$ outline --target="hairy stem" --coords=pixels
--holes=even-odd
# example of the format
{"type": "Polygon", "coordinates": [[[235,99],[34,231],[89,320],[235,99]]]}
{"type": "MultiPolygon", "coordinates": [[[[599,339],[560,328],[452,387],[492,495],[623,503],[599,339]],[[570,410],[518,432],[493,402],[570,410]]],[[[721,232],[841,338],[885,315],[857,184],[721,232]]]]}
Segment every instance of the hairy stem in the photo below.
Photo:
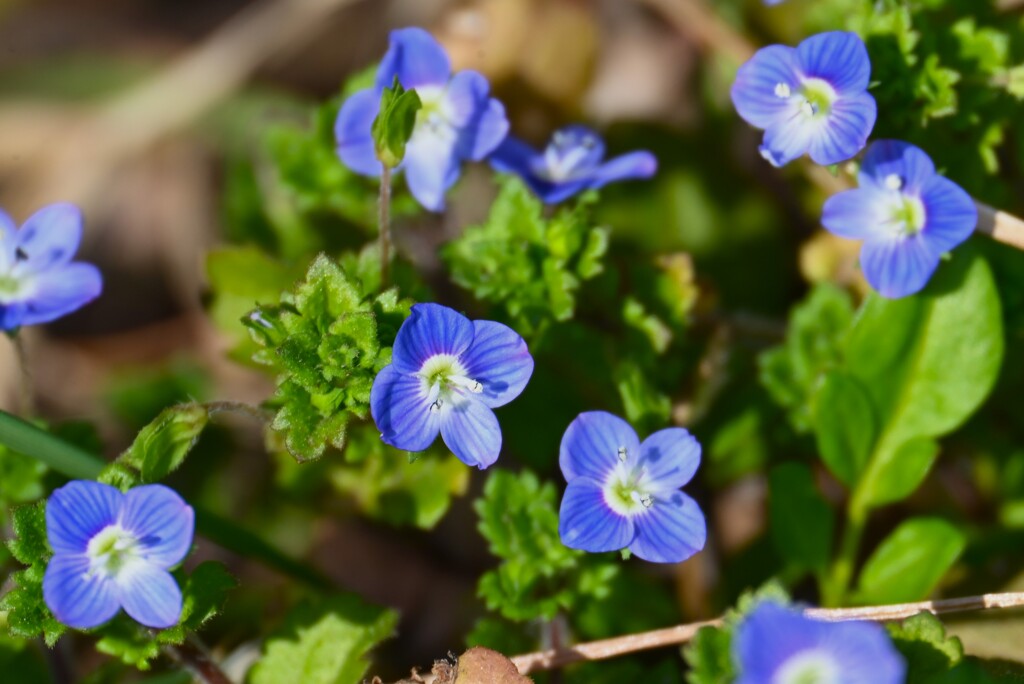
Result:
{"type": "Polygon", "coordinates": [[[381,270],[381,289],[387,289],[390,279],[390,258],[391,244],[390,221],[391,185],[392,168],[382,163],[382,168],[378,208],[379,226],[379,246],[381,270]]]}
{"type": "Polygon", "coordinates": [[[229,412],[241,414],[249,416],[262,423],[269,423],[272,418],[272,414],[257,406],[243,402],[231,401],[213,401],[202,404],[210,415],[221,412],[229,412]]]}
{"type": "Polygon", "coordinates": [[[161,648],[166,655],[199,680],[205,684],[234,684],[211,657],[206,649],[190,641],[186,641],[180,645],[165,645],[161,648]]]}
{"type": "Polygon", "coordinates": [[[21,334],[15,334],[9,338],[15,351],[16,361],[19,368],[19,382],[18,415],[28,419],[34,413],[35,405],[33,386],[33,379],[24,338],[21,334]]]}
{"type": "MultiPolygon", "coordinates": [[[[701,628],[721,626],[722,618],[675,626],[667,628],[516,656],[511,659],[522,675],[557,668],[574,662],[601,660],[646,650],[683,644],[691,640],[701,628]]],[[[930,601],[867,607],[830,609],[808,608],[803,611],[808,617],[828,621],[874,621],[881,622],[905,619],[922,612],[928,612],[937,615],[982,610],[1024,607],[1024,592],[994,594],[930,601]]]]}

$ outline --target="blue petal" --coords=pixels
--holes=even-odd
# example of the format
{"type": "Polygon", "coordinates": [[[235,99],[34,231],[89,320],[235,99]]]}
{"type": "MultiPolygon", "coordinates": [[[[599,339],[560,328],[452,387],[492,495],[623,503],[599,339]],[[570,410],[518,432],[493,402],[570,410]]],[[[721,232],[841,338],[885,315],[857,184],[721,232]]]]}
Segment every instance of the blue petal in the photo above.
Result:
{"type": "Polygon", "coordinates": [[[43,595],[45,603],[59,622],[77,629],[87,629],[99,626],[114,617],[120,609],[113,581],[101,574],[90,572],[90,559],[82,554],[65,555],[57,554],[49,561],[43,579],[43,595]]]}
{"type": "Polygon", "coordinates": [[[392,87],[395,75],[406,89],[429,85],[444,85],[452,75],[449,59],[443,48],[430,33],[420,28],[414,27],[391,31],[389,39],[389,48],[380,64],[376,79],[377,88],[392,87]]]}
{"type": "Polygon", "coordinates": [[[865,145],[874,127],[877,116],[877,104],[870,94],[863,92],[852,96],[840,97],[833,105],[826,122],[814,138],[809,150],[812,160],[821,165],[831,165],[845,161],[855,156],[865,145]]]}
{"type": "Polygon", "coordinates": [[[100,531],[116,522],[123,502],[123,496],[120,491],[109,485],[87,480],[77,480],[70,482],[54,491],[48,500],[46,508],[47,537],[51,547],[56,554],[75,553],[84,553],[90,540],[100,531]]]}
{"type": "Polygon", "coordinates": [[[115,584],[119,600],[128,615],[141,624],[154,629],[164,629],[177,625],[182,611],[182,596],[181,591],[171,574],[164,569],[142,561],[136,561],[122,569],[116,577],[115,584]]]}
{"type": "Polygon", "coordinates": [[[609,183],[622,180],[651,178],[656,172],[658,167],[657,160],[652,153],[645,151],[636,151],[613,158],[599,166],[591,177],[592,181],[590,185],[591,189],[598,189],[609,183]]]}
{"type": "Polygon", "coordinates": [[[473,322],[474,338],[471,346],[462,356],[461,361],[465,365],[468,377],[481,383],[484,391],[477,398],[492,409],[503,406],[517,397],[527,385],[534,368],[534,361],[523,338],[509,327],[496,322],[479,320],[473,322]]]}
{"type": "Polygon", "coordinates": [[[778,84],[784,84],[794,93],[800,88],[801,78],[795,49],[787,46],[774,45],[760,49],[738,71],[737,76],[731,88],[731,97],[738,114],[751,125],[761,129],[767,129],[780,123],[791,116],[789,99],[777,96],[775,92],[778,84]]]}
{"type": "Polygon", "coordinates": [[[443,440],[450,450],[465,464],[483,469],[487,468],[496,461],[501,451],[502,437],[499,424],[492,410],[482,402],[474,398],[465,397],[447,402],[441,411],[442,415],[440,429],[443,440]]]}
{"type": "Polygon", "coordinates": [[[80,244],[82,231],[82,214],[78,207],[69,203],[56,203],[40,209],[27,220],[18,232],[18,248],[22,254],[22,259],[15,268],[14,273],[41,272],[58,265],[66,264],[73,258],[80,244]]]}
{"type": "Polygon", "coordinates": [[[830,232],[841,237],[858,240],[881,238],[892,233],[891,227],[888,229],[882,224],[891,217],[888,207],[892,205],[886,192],[870,186],[841,192],[832,196],[826,201],[823,209],[822,224],[830,232]]]}
{"type": "Polygon", "coordinates": [[[440,429],[440,413],[430,410],[431,404],[424,392],[422,380],[418,376],[402,373],[393,364],[384,368],[377,376],[372,387],[370,400],[372,416],[384,442],[399,449],[416,452],[425,450],[435,441],[440,429]]]}
{"type": "Polygon", "coordinates": [[[455,129],[442,126],[436,129],[429,126],[420,126],[415,131],[406,148],[406,154],[403,165],[406,175],[406,181],[411,193],[426,210],[437,212],[443,211],[445,207],[445,195],[458,179],[460,172],[459,158],[457,153],[458,139],[455,129]]]}
{"type": "Polygon", "coordinates": [[[542,156],[539,152],[520,139],[508,134],[495,150],[489,159],[491,166],[498,172],[515,174],[525,178],[535,176],[534,166],[542,156]]]}
{"type": "Polygon", "coordinates": [[[622,549],[629,545],[635,535],[634,525],[630,519],[613,511],[605,501],[604,493],[599,483],[589,478],[579,477],[569,482],[562,501],[559,514],[559,533],[563,544],[568,547],[597,553],[622,549]]]}
{"type": "Polygon", "coordinates": [[[939,264],[941,253],[933,249],[922,232],[916,235],[906,237],[898,236],[866,242],[861,250],[860,261],[863,272],[868,282],[878,293],[887,298],[899,298],[916,293],[924,287],[939,264]]]}
{"type": "Polygon", "coordinates": [[[653,562],[674,563],[684,561],[703,549],[706,541],[706,524],[704,516],[696,501],[682,492],[678,491],[666,494],[655,494],[652,506],[641,511],[635,515],[636,537],[629,548],[632,553],[641,558],[653,562]]]}
{"type": "Polygon", "coordinates": [[[455,310],[435,303],[423,303],[412,306],[410,315],[403,323],[397,335],[393,349],[392,361],[396,369],[404,373],[417,373],[429,358],[439,354],[461,356],[472,344],[474,336],[474,326],[470,320],[455,310]]]}
{"type": "Polygon", "coordinates": [[[639,465],[644,469],[643,488],[655,491],[674,491],[691,481],[699,466],[701,459],[701,446],[691,434],[683,428],[667,428],[654,433],[645,439],[640,446],[640,454],[639,465]]]}
{"type": "Polygon", "coordinates": [[[343,163],[352,170],[363,175],[379,177],[382,170],[381,164],[377,158],[372,133],[372,124],[379,112],[380,104],[380,91],[376,89],[368,89],[356,93],[345,101],[339,111],[335,124],[336,150],[343,163]]]}
{"type": "Polygon", "coordinates": [[[603,411],[583,412],[572,421],[563,436],[560,447],[559,463],[566,480],[570,482],[577,477],[587,477],[603,483],[620,462],[620,449],[625,449],[626,457],[634,462],[640,456],[640,442],[633,428],[623,419],[603,411]]]}
{"type": "Polygon", "coordinates": [[[832,656],[847,682],[869,682],[873,684],[903,684],[906,680],[906,663],[894,646],[882,625],[866,622],[845,622],[833,623],[817,621],[819,648],[832,656]]]}
{"type": "Polygon", "coordinates": [[[489,97],[490,85],[483,75],[474,71],[461,71],[453,77],[445,96],[450,122],[459,129],[459,139],[458,152],[461,157],[478,161],[488,156],[507,136],[509,126],[504,107],[500,101],[489,97]]]}
{"type": "Polygon", "coordinates": [[[939,175],[935,175],[924,185],[920,198],[925,208],[926,222],[922,234],[936,252],[941,253],[947,252],[962,243],[973,233],[978,221],[977,207],[972,198],[957,184],[939,175]]]}
{"type": "Polygon", "coordinates": [[[929,156],[921,149],[911,144],[895,140],[881,140],[872,143],[865,154],[858,177],[859,185],[864,186],[874,186],[886,189],[886,181],[891,176],[897,176],[902,182],[901,190],[908,193],[918,193],[935,175],[935,167],[929,156]]]}
{"type": "Polygon", "coordinates": [[[46,270],[34,278],[34,286],[30,296],[26,297],[24,310],[21,316],[21,325],[35,325],[50,322],[75,311],[97,298],[102,293],[102,277],[98,269],[90,264],[77,262],[46,270]]]}
{"type": "Polygon", "coordinates": [[[17,233],[17,226],[8,214],[0,209],[0,272],[7,272],[15,262],[18,236],[17,233]]]}
{"type": "Polygon", "coordinates": [[[134,534],[139,541],[146,561],[164,569],[170,568],[181,562],[191,549],[194,530],[194,511],[178,494],[166,486],[155,484],[136,487],[125,494],[120,520],[122,527],[134,534]]]}
{"type": "Polygon", "coordinates": [[[796,50],[800,68],[805,76],[822,79],[828,82],[840,96],[866,90],[869,84],[871,71],[870,59],[864,41],[855,33],[839,31],[833,31],[815,35],[801,42],[796,50]]]}
{"type": "Polygon", "coordinates": [[[0,330],[7,331],[12,331],[22,326],[22,321],[27,306],[22,302],[13,302],[9,304],[0,304],[0,330]]]}
{"type": "Polygon", "coordinates": [[[775,674],[789,658],[799,653],[818,646],[818,628],[816,624],[796,611],[771,601],[763,601],[737,626],[732,647],[734,658],[740,669],[737,684],[765,684],[776,680],[775,674]]]}
{"type": "Polygon", "coordinates": [[[821,130],[827,123],[823,121],[809,121],[801,116],[794,116],[767,129],[761,149],[762,156],[776,167],[784,166],[808,152],[816,136],[821,135],[821,130]]]}

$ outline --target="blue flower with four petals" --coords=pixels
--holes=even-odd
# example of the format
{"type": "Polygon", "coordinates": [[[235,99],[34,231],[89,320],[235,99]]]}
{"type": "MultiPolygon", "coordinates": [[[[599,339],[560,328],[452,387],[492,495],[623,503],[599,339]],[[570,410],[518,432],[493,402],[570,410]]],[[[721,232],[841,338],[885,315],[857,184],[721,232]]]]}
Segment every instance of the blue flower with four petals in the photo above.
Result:
{"type": "Polygon", "coordinates": [[[810,682],[845,684],[902,684],[905,680],[906,664],[891,642],[882,626],[866,622],[825,622],[806,617],[801,611],[769,601],[763,601],[737,626],[733,639],[733,656],[740,672],[735,684],[804,684],[810,682]]]}
{"type": "Polygon", "coordinates": [[[864,42],[854,33],[835,31],[815,35],[803,41],[795,48],[779,45],[762,48],[740,68],[731,90],[732,100],[740,116],[750,124],[765,131],[761,154],[774,165],[781,166],[807,153],[817,164],[830,165],[850,159],[864,147],[876,121],[877,104],[867,90],[870,81],[871,63],[864,42]]]}
{"type": "Polygon", "coordinates": [[[569,426],[562,439],[559,460],[561,469],[568,483],[560,510],[559,530],[562,541],[568,547],[593,552],[605,552],[627,548],[638,557],[652,562],[681,562],[703,549],[706,539],[706,523],[699,505],[679,489],[692,479],[700,463],[701,447],[694,437],[683,428],[669,428],[654,433],[641,443],[633,428],[621,418],[605,412],[587,412],[579,415],[569,426]]]}
{"type": "Polygon", "coordinates": [[[862,270],[870,285],[886,298],[898,298],[918,292],[923,288],[939,264],[942,255],[966,240],[975,229],[978,219],[977,208],[971,197],[955,183],[936,173],[933,162],[924,151],[908,143],[888,140],[873,143],[867,151],[858,175],[859,188],[836,194],[827,200],[823,211],[822,224],[831,232],[842,237],[864,241],[860,258],[862,270]]]}
{"type": "Polygon", "coordinates": [[[380,176],[382,169],[376,154],[371,129],[379,110],[382,89],[391,86],[396,75],[403,88],[417,91],[423,105],[417,116],[415,127],[406,149],[406,156],[399,168],[404,170],[410,191],[423,207],[434,212],[443,210],[447,191],[459,177],[462,163],[467,160],[480,161],[487,157],[505,137],[509,126],[502,103],[489,96],[490,86],[485,77],[478,72],[467,70],[452,75],[449,59],[442,46],[424,29],[408,28],[391,32],[389,49],[378,68],[374,87],[357,93],[348,99],[340,109],[335,126],[337,152],[344,163],[359,174],[380,176]]]}
{"type": "Polygon", "coordinates": [[[27,220],[20,229],[6,213],[0,210],[0,330],[10,332],[22,326],[47,323],[79,309],[100,295],[102,288],[102,278],[98,269],[90,264],[72,261],[81,241],[82,229],[82,214],[76,206],[59,202],[40,209],[27,220]]]}
{"type": "Polygon", "coordinates": [[[518,174],[545,203],[556,204],[584,190],[597,189],[611,182],[630,179],[650,178],[657,170],[657,159],[648,151],[635,151],[604,162],[605,148],[603,140],[592,130],[579,124],[555,131],[551,141],[543,151],[537,151],[522,141],[510,135],[496,149],[490,159],[491,164],[497,171],[518,174]]]}
{"type": "Polygon", "coordinates": [[[501,450],[502,435],[493,409],[509,403],[523,391],[533,372],[534,362],[522,337],[505,325],[491,321],[472,321],[448,307],[429,303],[415,305],[396,336],[391,363],[376,376],[371,392],[371,412],[384,442],[399,449],[415,452],[426,450],[440,433],[446,445],[464,463],[484,469],[495,462],[501,450]]]}
{"type": "Polygon", "coordinates": [[[182,593],[168,570],[179,564],[191,550],[194,528],[194,511],[173,490],[161,485],[144,485],[123,493],[109,485],[91,481],[73,481],[53,492],[46,506],[47,537],[54,554],[47,566],[43,581],[44,600],[58,621],[73,628],[87,629],[99,626],[114,617],[122,608],[136,621],[150,628],[167,628],[178,624],[182,608],[182,593]]]}

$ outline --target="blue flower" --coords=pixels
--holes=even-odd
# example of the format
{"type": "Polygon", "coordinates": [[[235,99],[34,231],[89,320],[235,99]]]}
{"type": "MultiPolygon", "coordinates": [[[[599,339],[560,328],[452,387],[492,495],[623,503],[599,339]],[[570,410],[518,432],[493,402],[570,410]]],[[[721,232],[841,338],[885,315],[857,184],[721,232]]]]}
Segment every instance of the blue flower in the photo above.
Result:
{"type": "Polygon", "coordinates": [[[831,165],[850,159],[864,147],[876,121],[877,109],[875,99],[867,92],[871,67],[865,44],[856,34],[836,31],[819,34],[805,40],[796,48],[776,44],[762,49],[740,68],[731,90],[732,100],[740,116],[750,124],[766,131],[760,153],[773,165],[782,166],[806,153],[818,164],[831,165]]]}
{"type": "Polygon", "coordinates": [[[883,627],[869,622],[826,622],[805,617],[801,612],[770,601],[760,603],[737,627],[733,640],[733,657],[740,671],[736,684],[802,684],[808,682],[847,684],[902,684],[905,680],[906,665],[890,641],[883,627]]]}
{"type": "Polygon", "coordinates": [[[471,321],[452,309],[436,304],[416,304],[398,332],[393,349],[392,362],[376,376],[371,392],[371,412],[384,442],[399,449],[415,452],[427,449],[440,433],[446,445],[464,463],[484,469],[495,462],[501,450],[502,434],[492,409],[508,404],[524,390],[535,365],[523,339],[507,326],[491,321],[471,321]]]}
{"type": "Polygon", "coordinates": [[[923,288],[937,267],[943,254],[956,247],[971,235],[978,222],[977,208],[971,197],[955,183],[937,174],[933,162],[924,151],[908,143],[888,140],[873,143],[866,154],[858,176],[859,188],[839,193],[828,199],[824,207],[822,224],[831,232],[842,237],[863,240],[860,262],[866,279],[884,297],[897,298],[918,292],[923,288]]]}
{"type": "Polygon", "coordinates": [[[705,519],[697,503],[679,489],[691,480],[700,463],[701,447],[694,437],[683,428],[669,428],[654,433],[641,443],[632,427],[622,419],[606,412],[587,412],[581,414],[570,424],[563,437],[560,450],[560,466],[568,484],[561,506],[559,528],[561,539],[567,547],[594,552],[605,552],[627,548],[638,557],[652,562],[681,562],[703,549],[706,539],[705,519]]]}
{"type": "Polygon", "coordinates": [[[497,171],[518,174],[544,202],[550,204],[558,203],[584,190],[600,188],[609,183],[621,180],[652,177],[657,169],[657,159],[648,151],[638,151],[626,154],[604,162],[605,148],[602,140],[592,129],[576,125],[564,128],[554,133],[551,141],[543,151],[538,152],[519,139],[508,135],[491,156],[491,164],[497,171]]]}
{"type": "Polygon", "coordinates": [[[404,88],[415,90],[423,103],[402,164],[410,191],[425,209],[442,211],[446,192],[457,180],[463,160],[480,161],[496,148],[507,134],[508,125],[503,104],[489,96],[490,85],[481,73],[468,70],[452,75],[449,59],[441,45],[425,30],[418,28],[395,30],[390,35],[390,46],[378,69],[375,87],[358,92],[347,100],[340,109],[335,126],[338,155],[349,168],[364,175],[380,176],[382,169],[376,156],[371,127],[378,113],[383,88],[391,86],[396,75],[404,88]]]}
{"type": "Polygon", "coordinates": [[[167,628],[177,624],[182,610],[182,593],[168,570],[183,561],[191,548],[194,528],[194,512],[175,492],[162,485],[139,486],[123,494],[112,486],[91,481],[73,481],[53,492],[46,506],[47,537],[54,554],[47,567],[43,581],[44,600],[57,620],[73,628],[89,629],[107,622],[122,608],[136,621],[150,628],[167,628]]]}
{"type": "Polygon", "coordinates": [[[102,288],[102,278],[97,268],[90,264],[71,261],[80,244],[82,229],[82,217],[78,208],[68,203],[58,203],[40,209],[27,220],[20,230],[7,214],[0,210],[0,330],[10,332],[22,326],[47,323],[78,309],[99,296],[102,288]]]}

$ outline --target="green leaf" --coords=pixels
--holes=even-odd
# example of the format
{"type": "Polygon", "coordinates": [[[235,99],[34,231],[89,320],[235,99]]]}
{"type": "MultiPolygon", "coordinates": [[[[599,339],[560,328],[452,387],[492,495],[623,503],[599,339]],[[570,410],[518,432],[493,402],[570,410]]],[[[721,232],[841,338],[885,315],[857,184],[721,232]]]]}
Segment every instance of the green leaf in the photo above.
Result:
{"type": "Polygon", "coordinates": [[[222,563],[207,560],[193,570],[182,589],[183,600],[181,617],[178,626],[158,632],[158,640],[162,643],[182,644],[189,631],[198,631],[221,612],[229,592],[238,586],[238,582],[222,563]]]}
{"type": "Polygon", "coordinates": [[[664,426],[670,417],[671,409],[670,398],[658,390],[645,374],[637,363],[630,361],[625,361],[614,369],[614,380],[628,421],[638,429],[648,431],[664,426]]]}
{"type": "Polygon", "coordinates": [[[397,74],[392,86],[383,88],[379,113],[372,123],[372,134],[378,159],[385,165],[391,168],[397,167],[404,158],[406,145],[413,133],[418,113],[423,106],[419,96],[415,89],[407,90],[400,84],[397,74]]]}
{"type": "Polygon", "coordinates": [[[731,650],[731,632],[720,628],[710,627],[702,627],[683,651],[684,657],[690,668],[686,681],[690,684],[720,684],[733,681],[735,674],[731,650]]]}
{"type": "Polygon", "coordinates": [[[875,485],[863,500],[870,505],[878,506],[903,500],[917,489],[927,476],[940,451],[939,443],[929,437],[922,437],[909,440],[898,447],[892,457],[884,461],[878,466],[875,476],[875,485]]]}
{"type": "Polygon", "coordinates": [[[118,459],[121,464],[137,470],[143,483],[159,482],[180,466],[196,443],[209,421],[209,413],[205,405],[189,404],[167,408],[154,420],[141,430],[127,451],[118,459]]]}
{"type": "Polygon", "coordinates": [[[834,514],[815,486],[812,473],[807,466],[797,463],[788,463],[775,467],[769,474],[770,491],[769,506],[772,539],[781,556],[796,567],[812,571],[824,570],[830,558],[834,529],[834,514]]]}
{"type": "Polygon", "coordinates": [[[901,524],[875,551],[865,565],[861,573],[856,597],[858,602],[864,604],[881,604],[907,602],[924,599],[933,591],[964,550],[967,540],[962,533],[946,521],[936,518],[913,518],[901,524]]]}
{"type": "Polygon", "coordinates": [[[51,554],[46,535],[45,500],[36,504],[19,507],[13,511],[12,522],[15,536],[6,546],[17,561],[30,567],[10,574],[15,587],[0,599],[0,611],[7,611],[7,630],[14,636],[25,638],[43,637],[47,644],[52,646],[66,628],[55,619],[44,602],[42,587],[43,576],[51,554]]]}
{"type": "Polygon", "coordinates": [[[961,662],[964,654],[962,645],[958,638],[946,636],[945,629],[940,620],[931,614],[923,612],[900,623],[888,625],[888,629],[895,645],[907,662],[907,675],[906,684],[934,684],[940,676],[961,662]]]}
{"type": "Polygon", "coordinates": [[[822,459],[831,472],[844,484],[852,487],[869,461],[876,436],[876,419],[869,394],[857,380],[847,374],[837,370],[827,374],[813,401],[814,412],[813,421],[818,450],[822,459]]]}
{"type": "Polygon", "coordinates": [[[160,645],[156,639],[125,614],[121,614],[100,629],[102,636],[96,643],[96,650],[118,659],[126,665],[144,671],[150,669],[152,661],[160,655],[160,645]]]}
{"type": "Polygon", "coordinates": [[[314,603],[305,603],[292,610],[282,628],[267,640],[262,658],[253,668],[250,675],[250,684],[279,684],[283,682],[301,682],[305,684],[351,684],[361,680],[369,667],[364,658],[372,648],[392,634],[397,622],[397,614],[392,611],[368,605],[353,596],[336,596],[314,603]]]}

